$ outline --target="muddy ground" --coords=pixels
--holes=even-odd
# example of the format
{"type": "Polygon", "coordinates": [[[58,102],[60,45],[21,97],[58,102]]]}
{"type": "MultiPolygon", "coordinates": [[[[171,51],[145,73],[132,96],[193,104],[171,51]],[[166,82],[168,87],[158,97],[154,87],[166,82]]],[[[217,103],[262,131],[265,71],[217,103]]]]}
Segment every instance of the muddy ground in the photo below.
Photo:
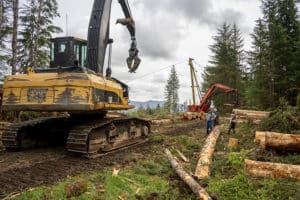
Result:
{"type": "MultiPolygon", "coordinates": [[[[96,159],[90,160],[83,158],[71,156],[65,151],[63,147],[42,149],[29,150],[21,152],[7,152],[3,150],[0,150],[0,198],[2,198],[13,192],[20,192],[26,189],[42,185],[50,185],[68,177],[80,174],[102,170],[112,166],[121,166],[134,165],[137,161],[151,159],[157,152],[152,150],[153,147],[161,144],[150,139],[150,141],[144,144],[137,146],[96,159]]],[[[190,131],[196,130],[204,127],[203,122],[195,121],[177,121],[170,124],[166,124],[152,127],[152,135],[158,134],[171,136],[172,135],[183,135],[190,131]]],[[[199,134],[204,134],[203,128],[199,134]]]]}

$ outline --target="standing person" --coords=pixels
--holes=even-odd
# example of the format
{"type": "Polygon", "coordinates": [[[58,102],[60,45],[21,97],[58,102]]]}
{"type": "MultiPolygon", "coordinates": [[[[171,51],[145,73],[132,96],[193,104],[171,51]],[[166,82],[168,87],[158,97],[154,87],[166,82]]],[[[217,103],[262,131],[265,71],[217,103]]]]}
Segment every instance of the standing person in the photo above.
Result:
{"type": "Polygon", "coordinates": [[[217,125],[219,124],[219,117],[217,109],[215,107],[214,112],[216,116],[214,124],[217,125]]]}
{"type": "Polygon", "coordinates": [[[213,129],[213,128],[216,124],[216,120],[217,116],[215,110],[216,109],[212,109],[212,110],[211,114],[212,112],[211,117],[211,129],[213,129]]]}
{"type": "Polygon", "coordinates": [[[232,130],[233,134],[235,134],[236,120],[236,116],[234,112],[232,112],[230,120],[228,134],[230,134],[232,130]]]}
{"type": "Polygon", "coordinates": [[[208,135],[212,129],[212,119],[211,121],[212,117],[212,111],[210,110],[206,115],[206,134],[208,135]]]}

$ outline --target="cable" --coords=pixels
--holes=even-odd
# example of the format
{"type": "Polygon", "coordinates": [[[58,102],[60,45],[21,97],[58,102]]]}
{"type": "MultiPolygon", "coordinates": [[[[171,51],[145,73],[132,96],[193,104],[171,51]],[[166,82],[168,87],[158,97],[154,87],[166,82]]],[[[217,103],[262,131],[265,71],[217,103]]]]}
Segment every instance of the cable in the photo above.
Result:
{"type": "Polygon", "coordinates": [[[174,64],[164,67],[157,71],[151,72],[147,74],[145,74],[139,77],[128,82],[129,83],[131,83],[132,82],[140,79],[154,74],[164,70],[173,66],[174,66],[187,62],[185,59],[184,61],[176,63],[177,64],[174,64]]]}

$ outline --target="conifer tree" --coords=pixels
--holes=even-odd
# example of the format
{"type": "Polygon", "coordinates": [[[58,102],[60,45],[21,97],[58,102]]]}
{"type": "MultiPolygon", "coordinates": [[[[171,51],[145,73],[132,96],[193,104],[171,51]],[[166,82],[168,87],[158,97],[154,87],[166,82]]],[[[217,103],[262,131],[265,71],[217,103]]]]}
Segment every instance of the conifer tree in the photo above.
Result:
{"type": "MultiPolygon", "coordinates": [[[[214,83],[219,83],[243,90],[242,78],[243,60],[244,55],[243,48],[243,41],[239,30],[237,26],[235,25],[232,26],[226,23],[224,23],[218,30],[217,35],[213,37],[215,43],[209,47],[212,53],[211,60],[209,61],[210,65],[206,67],[203,76],[204,80],[203,87],[205,91],[214,83]]],[[[214,102],[217,107],[221,107],[223,105],[224,101],[228,101],[230,97],[226,98],[223,95],[218,97],[214,97],[214,102]]]]}
{"type": "Polygon", "coordinates": [[[273,83],[272,79],[273,77],[271,73],[272,70],[268,60],[269,56],[268,38],[267,31],[267,27],[262,19],[258,19],[255,26],[254,31],[251,35],[252,39],[252,50],[248,52],[248,62],[251,67],[251,71],[249,72],[250,76],[247,88],[246,96],[247,104],[251,106],[254,106],[259,108],[264,109],[268,108],[272,106],[274,101],[272,93],[273,93],[273,83]]]}
{"type": "Polygon", "coordinates": [[[38,68],[44,68],[49,65],[48,46],[49,48],[51,35],[54,33],[60,32],[62,30],[58,27],[53,25],[53,19],[59,16],[58,11],[58,6],[56,0],[27,0],[27,4],[25,6],[20,18],[21,22],[20,23],[23,28],[20,32],[21,37],[19,41],[19,45],[20,49],[18,60],[24,71],[26,67],[30,66],[38,68]]]}
{"type": "Polygon", "coordinates": [[[269,0],[265,0],[263,3],[263,8],[264,16],[265,20],[268,25],[269,49],[269,61],[272,67],[273,77],[274,93],[275,105],[278,105],[280,97],[285,97],[290,103],[294,105],[296,104],[297,90],[294,89],[300,86],[297,83],[297,65],[295,65],[297,58],[297,46],[299,39],[299,22],[297,19],[297,9],[295,0],[279,0],[273,1],[269,0]]]}
{"type": "Polygon", "coordinates": [[[178,94],[179,84],[179,80],[174,66],[173,66],[170,73],[169,78],[166,85],[165,90],[165,94],[166,102],[164,106],[167,112],[176,113],[178,112],[178,105],[179,99],[178,94]]]}
{"type": "Polygon", "coordinates": [[[11,5],[12,5],[10,0],[1,0],[0,3],[0,61],[3,62],[8,59],[8,51],[7,47],[6,42],[11,31],[11,27],[9,19],[9,16],[11,12],[11,5]]]}

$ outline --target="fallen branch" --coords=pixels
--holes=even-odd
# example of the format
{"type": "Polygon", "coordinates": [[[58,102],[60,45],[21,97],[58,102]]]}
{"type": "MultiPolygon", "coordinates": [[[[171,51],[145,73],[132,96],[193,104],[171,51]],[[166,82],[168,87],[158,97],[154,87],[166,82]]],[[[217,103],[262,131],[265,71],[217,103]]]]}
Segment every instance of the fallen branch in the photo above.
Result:
{"type": "Polygon", "coordinates": [[[179,155],[181,159],[185,162],[189,162],[189,159],[184,156],[183,153],[182,153],[178,150],[176,148],[176,151],[179,155]]]}
{"type": "Polygon", "coordinates": [[[209,166],[211,163],[215,148],[217,140],[220,134],[220,132],[219,127],[215,127],[211,133],[210,133],[205,142],[205,144],[201,151],[199,158],[199,160],[197,164],[195,172],[195,176],[200,179],[202,179],[210,175],[210,168],[209,166]]]}
{"type": "Polygon", "coordinates": [[[300,135],[292,134],[286,134],[271,132],[261,132],[257,131],[255,137],[255,143],[257,143],[262,149],[269,148],[281,150],[292,151],[296,152],[300,152],[300,135]]]}
{"type": "Polygon", "coordinates": [[[255,177],[262,177],[281,178],[296,178],[294,179],[300,180],[300,166],[298,165],[292,165],[275,163],[267,162],[262,162],[245,159],[245,167],[247,172],[251,175],[255,177]]]}
{"type": "Polygon", "coordinates": [[[165,153],[168,159],[171,164],[172,168],[175,170],[178,175],[190,188],[197,196],[198,199],[205,200],[212,200],[212,199],[209,195],[205,190],[205,189],[200,186],[188,173],[186,173],[176,160],[175,158],[168,149],[165,149],[165,153]]]}
{"type": "Polygon", "coordinates": [[[288,115],[287,117],[298,125],[298,127],[300,127],[300,123],[297,118],[291,115],[288,115]]]}

